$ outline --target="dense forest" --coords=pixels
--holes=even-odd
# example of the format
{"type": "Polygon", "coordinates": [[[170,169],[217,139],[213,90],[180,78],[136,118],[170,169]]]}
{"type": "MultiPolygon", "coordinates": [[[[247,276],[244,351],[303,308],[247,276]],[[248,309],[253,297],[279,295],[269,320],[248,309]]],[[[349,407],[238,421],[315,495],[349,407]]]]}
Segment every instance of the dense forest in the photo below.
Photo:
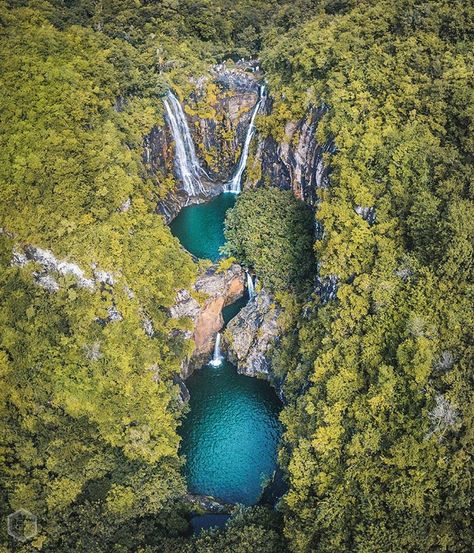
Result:
{"type": "Polygon", "coordinates": [[[0,197],[1,441],[1,516],[25,507],[39,518],[38,534],[24,543],[13,540],[2,523],[0,551],[104,553],[296,553],[469,552],[473,545],[474,393],[472,330],[474,211],[472,194],[474,142],[474,4],[441,0],[146,0],[0,0],[0,197]],[[325,106],[316,137],[335,146],[324,158],[330,170],[330,185],[317,189],[315,206],[308,206],[273,181],[241,194],[227,216],[225,253],[253,271],[282,307],[282,335],[272,354],[273,370],[281,382],[285,401],[279,461],[288,489],[275,508],[264,505],[236,509],[226,528],[191,535],[177,429],[187,409],[174,378],[193,346],[181,332],[190,322],[168,316],[178,291],[190,288],[199,268],[156,212],[157,203],[178,184],[173,178],[151,178],[143,157],[143,138],[156,125],[164,125],[163,97],[171,87],[184,97],[191,94],[194,80],[225,60],[259,58],[272,100],[272,109],[257,117],[258,137],[281,140],[286,123],[303,118],[310,108],[325,106]],[[327,281],[338,282],[334,299],[319,292],[327,281]]]}

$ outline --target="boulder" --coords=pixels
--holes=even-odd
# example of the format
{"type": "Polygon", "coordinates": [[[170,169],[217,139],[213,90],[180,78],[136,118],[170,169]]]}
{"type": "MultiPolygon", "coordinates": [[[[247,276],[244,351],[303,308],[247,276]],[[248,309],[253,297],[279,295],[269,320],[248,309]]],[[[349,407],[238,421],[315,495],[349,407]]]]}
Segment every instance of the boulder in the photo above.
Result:
{"type": "Polygon", "coordinates": [[[193,321],[192,330],[184,333],[186,338],[192,338],[195,346],[191,358],[184,363],[181,375],[184,379],[188,377],[196,367],[206,363],[213,349],[216,335],[222,328],[224,324],[222,313],[222,308],[233,303],[243,295],[245,290],[245,272],[239,264],[233,264],[226,271],[218,272],[218,266],[214,265],[198,276],[191,292],[184,290],[178,292],[175,305],[170,309],[171,316],[177,318],[188,317],[193,321]],[[203,298],[201,302],[196,298],[203,298]]]}
{"type": "Polygon", "coordinates": [[[281,311],[270,294],[262,289],[229,323],[224,334],[224,344],[229,360],[236,365],[239,373],[249,376],[263,376],[271,380],[271,369],[270,352],[279,334],[278,318],[281,311]]]}

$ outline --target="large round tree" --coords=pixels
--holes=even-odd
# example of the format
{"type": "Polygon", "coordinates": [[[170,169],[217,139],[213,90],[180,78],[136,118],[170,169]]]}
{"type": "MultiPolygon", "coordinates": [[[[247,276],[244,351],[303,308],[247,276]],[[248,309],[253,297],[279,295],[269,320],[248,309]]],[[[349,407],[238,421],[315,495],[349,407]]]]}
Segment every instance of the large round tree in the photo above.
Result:
{"type": "Polygon", "coordinates": [[[292,289],[299,292],[314,271],[315,261],[313,250],[313,217],[311,209],[301,201],[297,200],[290,191],[285,191],[275,188],[260,188],[240,195],[233,209],[228,211],[225,223],[225,236],[227,241],[223,251],[227,254],[234,256],[245,266],[254,269],[264,286],[273,291],[292,289]]]}

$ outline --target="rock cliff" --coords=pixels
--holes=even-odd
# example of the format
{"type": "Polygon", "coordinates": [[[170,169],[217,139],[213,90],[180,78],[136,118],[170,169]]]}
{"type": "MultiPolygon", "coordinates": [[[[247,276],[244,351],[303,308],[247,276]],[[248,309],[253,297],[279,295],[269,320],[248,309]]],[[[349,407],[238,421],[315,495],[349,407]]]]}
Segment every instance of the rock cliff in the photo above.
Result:
{"type": "MultiPolygon", "coordinates": [[[[258,87],[263,75],[249,72],[249,67],[229,68],[223,64],[213,69],[210,75],[196,80],[194,92],[184,101],[184,110],[200,162],[207,175],[203,180],[205,191],[201,196],[188,197],[178,185],[160,204],[159,210],[169,222],[183,206],[204,201],[220,193],[233,172],[258,94],[258,87]]],[[[317,127],[327,110],[326,106],[311,108],[301,120],[286,122],[282,139],[278,141],[270,135],[260,140],[257,134],[252,147],[243,184],[245,189],[269,183],[280,188],[292,190],[295,195],[310,205],[316,205],[318,189],[329,185],[329,170],[326,163],[326,154],[335,151],[332,140],[320,145],[317,138],[317,127]]],[[[232,266],[228,273],[216,274],[215,267],[199,277],[194,292],[204,292],[206,299],[201,304],[192,293],[181,291],[171,313],[177,317],[190,317],[193,323],[187,337],[193,338],[195,346],[194,353],[182,369],[182,377],[187,378],[194,368],[206,362],[211,354],[216,334],[223,328],[222,308],[242,296],[244,289],[244,275],[240,266],[232,266]]],[[[227,349],[229,360],[236,364],[240,373],[252,376],[261,375],[272,381],[270,353],[279,336],[278,318],[280,311],[270,295],[263,290],[248,303],[229,324],[224,334],[223,348],[227,349]]],[[[154,129],[146,140],[146,155],[154,172],[168,175],[173,173],[173,144],[168,129],[154,129]]],[[[337,276],[318,281],[317,291],[325,301],[331,300],[337,292],[337,276]]],[[[272,97],[265,99],[261,115],[272,116],[272,97]]]]}
{"type": "Polygon", "coordinates": [[[278,318],[281,311],[271,296],[265,290],[261,290],[259,294],[253,297],[247,304],[229,323],[224,333],[224,346],[230,361],[236,364],[238,372],[250,376],[263,376],[272,381],[270,355],[272,347],[277,341],[280,330],[278,324],[278,318]]]}
{"type": "MultiPolygon", "coordinates": [[[[309,111],[305,117],[298,121],[291,121],[286,123],[282,140],[278,142],[272,137],[268,137],[260,141],[253,156],[248,165],[248,181],[245,186],[250,187],[259,186],[267,182],[280,188],[293,190],[296,197],[311,205],[315,205],[317,198],[317,189],[328,185],[328,169],[324,162],[324,154],[334,152],[334,145],[331,141],[325,144],[320,144],[316,137],[317,126],[327,109],[323,106],[318,109],[314,108],[309,111]]],[[[267,114],[271,113],[271,102],[269,99],[266,106],[267,114]]]]}
{"type": "Polygon", "coordinates": [[[202,180],[204,192],[192,198],[184,192],[181,185],[175,177],[174,154],[174,143],[168,125],[156,126],[144,139],[144,151],[143,158],[150,176],[160,182],[164,180],[176,182],[174,186],[165,198],[160,201],[157,210],[168,222],[174,218],[181,208],[192,203],[200,203],[222,192],[224,184],[230,179],[237,162],[251,116],[251,111],[257,100],[260,74],[250,71],[252,65],[243,63],[232,68],[222,64],[214,68],[209,75],[197,79],[193,93],[182,102],[190,130],[201,165],[207,175],[202,180]]]}
{"type": "Polygon", "coordinates": [[[192,329],[185,333],[188,338],[192,338],[194,342],[194,350],[192,355],[183,366],[181,376],[185,379],[192,373],[195,368],[207,362],[212,352],[216,335],[222,328],[224,324],[222,313],[222,308],[241,298],[245,290],[245,272],[239,265],[233,264],[230,268],[219,273],[215,265],[203,272],[197,279],[191,292],[183,290],[178,293],[175,304],[170,310],[172,317],[179,318],[188,317],[192,322],[192,329]]]}

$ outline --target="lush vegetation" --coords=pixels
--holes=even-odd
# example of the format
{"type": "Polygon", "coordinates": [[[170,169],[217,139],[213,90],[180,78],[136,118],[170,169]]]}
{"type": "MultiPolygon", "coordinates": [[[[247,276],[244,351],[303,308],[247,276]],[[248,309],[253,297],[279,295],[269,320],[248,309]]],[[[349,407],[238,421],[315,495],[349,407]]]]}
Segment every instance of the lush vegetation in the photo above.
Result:
{"type": "MultiPolygon", "coordinates": [[[[251,0],[74,1],[12,0],[0,2],[0,152],[1,410],[4,427],[0,448],[2,517],[24,505],[40,518],[39,534],[30,542],[13,544],[17,552],[277,552],[468,552],[474,540],[471,515],[474,438],[472,361],[473,173],[473,6],[442,0],[300,0],[293,2],[251,0]],[[319,142],[334,141],[329,188],[317,190],[318,240],[314,240],[311,212],[289,193],[269,188],[243,194],[227,219],[228,252],[252,269],[283,305],[287,331],[274,353],[274,369],[285,382],[286,406],[281,416],[286,428],[280,459],[290,486],[279,507],[281,516],[265,508],[238,511],[227,529],[189,537],[177,428],[184,410],[174,378],[192,346],[176,331],[188,324],[167,315],[178,290],[190,286],[197,268],[155,212],[157,202],[176,183],[151,173],[143,160],[143,137],[164,118],[161,97],[170,85],[187,94],[213,62],[257,54],[261,57],[273,99],[272,114],[258,119],[261,131],[280,140],[286,123],[303,118],[311,106],[329,106],[317,129],[319,142]],[[337,276],[338,298],[325,304],[312,290],[315,256],[321,278],[337,276]],[[42,248],[83,271],[49,268],[22,256],[29,246],[42,248]]],[[[1,534],[5,552],[12,548],[3,524],[1,534]]]]}
{"type": "Polygon", "coordinates": [[[303,26],[270,41],[262,54],[275,96],[282,95],[266,127],[276,127],[311,104],[325,103],[331,108],[317,129],[321,143],[333,137],[337,152],[331,159],[331,187],[318,191],[317,217],[324,232],[315,247],[322,276],[335,275],[340,279],[337,300],[322,306],[317,299],[303,307],[298,345],[291,343],[299,364],[288,365],[290,391],[304,389],[284,411],[290,490],[284,499],[285,533],[293,551],[468,551],[473,541],[472,521],[468,514],[472,506],[473,397],[471,332],[473,320],[470,306],[473,252],[472,156],[473,152],[472,67],[472,8],[446,2],[359,2],[341,15],[321,14],[303,26]],[[360,208],[374,208],[375,222],[366,220],[360,208]]]}
{"type": "Polygon", "coordinates": [[[162,117],[154,84],[148,81],[147,70],[137,71],[139,53],[125,43],[115,43],[87,29],[73,26],[62,33],[49,24],[40,12],[27,8],[9,11],[2,5],[2,29],[1,170],[1,324],[2,418],[6,426],[2,438],[2,516],[26,504],[40,519],[40,532],[27,550],[125,551],[149,532],[144,521],[152,515],[155,527],[176,525],[166,503],[185,492],[176,430],[182,410],[173,378],[190,346],[172,332],[182,324],[167,317],[165,309],[173,304],[176,290],[188,286],[196,273],[194,265],[154,212],[159,187],[147,177],[141,160],[142,134],[162,117]],[[12,250],[21,253],[27,245],[51,249],[57,259],[71,261],[84,271],[84,278],[93,279],[93,268],[110,273],[115,283],[84,287],[72,272],[49,271],[56,284],[46,290],[37,283],[43,269],[35,262],[11,266],[12,250]],[[116,110],[117,97],[126,98],[123,109],[116,110]],[[153,337],[145,333],[146,323],[153,328],[153,337]],[[121,320],[109,318],[116,312],[121,320]]]}
{"type": "Polygon", "coordinates": [[[276,188],[261,188],[240,195],[234,208],[228,211],[225,223],[226,244],[223,249],[230,255],[236,257],[244,266],[254,269],[264,286],[272,291],[290,289],[298,293],[307,284],[315,269],[313,250],[313,219],[311,209],[293,196],[292,192],[280,190],[276,188]]]}
{"type": "Polygon", "coordinates": [[[237,508],[231,519],[227,523],[225,531],[214,529],[203,532],[191,539],[180,537],[173,538],[169,537],[159,541],[157,546],[149,549],[146,553],[253,553],[257,551],[261,553],[283,553],[287,551],[285,542],[281,532],[281,517],[268,507],[259,506],[250,508],[237,508]]]}

